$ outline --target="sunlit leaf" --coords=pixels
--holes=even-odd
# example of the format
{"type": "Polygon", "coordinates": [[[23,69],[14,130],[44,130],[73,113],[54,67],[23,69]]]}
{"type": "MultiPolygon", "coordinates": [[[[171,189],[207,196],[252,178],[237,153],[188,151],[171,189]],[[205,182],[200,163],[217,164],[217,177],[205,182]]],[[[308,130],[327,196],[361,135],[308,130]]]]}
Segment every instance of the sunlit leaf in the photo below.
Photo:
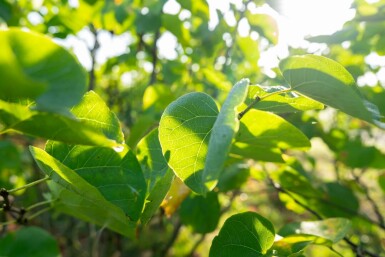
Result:
{"type": "Polygon", "coordinates": [[[215,122],[212,129],[208,147],[208,150],[205,163],[203,175],[203,181],[207,190],[212,190],[216,185],[221,172],[223,171],[224,165],[230,151],[232,142],[239,128],[239,124],[237,107],[245,100],[249,84],[249,80],[244,79],[234,85],[223,105],[215,122]]]}
{"type": "Polygon", "coordinates": [[[381,116],[377,107],[373,104],[365,100],[361,94],[351,74],[342,66],[336,62],[325,57],[313,55],[306,55],[302,56],[293,56],[281,61],[279,66],[286,80],[292,89],[315,100],[340,110],[352,116],[376,125],[385,129],[385,124],[380,121],[381,116]]]}
{"type": "MultiPolygon", "coordinates": [[[[262,99],[258,103],[253,106],[253,108],[261,110],[266,111],[277,113],[285,113],[302,111],[318,109],[323,109],[324,106],[321,103],[304,96],[291,93],[285,93],[272,95],[265,98],[264,97],[271,93],[271,89],[275,87],[250,86],[249,89],[248,95],[245,102],[240,109],[241,110],[245,109],[249,105],[258,97],[262,99]]],[[[286,89],[281,87],[278,91],[286,89]]]]}
{"type": "Polygon", "coordinates": [[[275,114],[252,109],[245,114],[242,118],[239,130],[235,138],[235,142],[231,150],[232,153],[248,158],[263,161],[282,162],[281,151],[280,149],[305,149],[310,147],[310,143],[306,136],[299,130],[291,124],[275,114]]]}
{"type": "Polygon", "coordinates": [[[66,50],[55,43],[47,37],[36,33],[23,31],[19,29],[14,28],[0,32],[0,74],[2,80],[0,84],[0,99],[8,101],[18,102],[20,98],[34,100],[39,110],[44,110],[65,113],[67,108],[71,107],[79,102],[86,89],[87,76],[84,70],[77,60],[66,50]]]}
{"type": "Polygon", "coordinates": [[[329,240],[331,243],[335,243],[343,239],[349,231],[351,227],[351,223],[348,219],[342,218],[330,218],[325,220],[317,221],[308,221],[292,223],[286,225],[277,233],[282,236],[286,236],[298,234],[310,235],[315,236],[329,240]]]}
{"type": "Polygon", "coordinates": [[[215,102],[211,97],[203,93],[190,93],[179,98],[168,106],[165,110],[160,121],[159,128],[159,138],[163,153],[169,165],[180,179],[195,192],[200,193],[205,192],[202,178],[202,174],[205,164],[208,148],[208,144],[211,132],[218,114],[218,110],[215,102]]]}

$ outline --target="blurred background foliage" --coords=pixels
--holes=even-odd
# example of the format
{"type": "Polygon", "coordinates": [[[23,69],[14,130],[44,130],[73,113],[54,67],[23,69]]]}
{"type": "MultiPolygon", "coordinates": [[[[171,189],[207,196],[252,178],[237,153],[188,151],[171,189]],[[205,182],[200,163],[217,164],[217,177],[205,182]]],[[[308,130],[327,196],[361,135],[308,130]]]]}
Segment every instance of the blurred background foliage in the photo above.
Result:
{"type": "MultiPolygon", "coordinates": [[[[217,24],[210,23],[210,8],[205,0],[102,0],[0,0],[0,27],[21,27],[45,34],[76,53],[89,73],[89,89],[95,90],[118,116],[125,133],[127,144],[134,149],[143,136],[157,126],[162,112],[169,103],[185,93],[196,91],[205,92],[222,102],[235,82],[247,76],[254,85],[273,86],[286,84],[275,67],[268,71],[259,65],[260,55],[273,49],[279,42],[279,27],[274,16],[259,11],[261,7],[269,6],[279,15],[281,0],[263,0],[230,2],[228,11],[214,10],[218,18],[217,24]],[[240,29],[245,23],[250,28],[245,31],[240,29]],[[224,17],[232,16],[232,23],[224,17]]],[[[385,134],[377,128],[327,107],[320,111],[279,114],[302,130],[312,141],[312,149],[305,153],[295,152],[286,158],[287,165],[260,162],[232,163],[228,165],[215,193],[206,198],[188,195],[173,187],[175,200],[166,202],[149,224],[138,229],[136,239],[130,239],[59,213],[42,213],[29,223],[41,227],[56,237],[63,256],[207,256],[211,241],[226,218],[235,213],[251,210],[269,218],[277,229],[289,222],[314,219],[314,212],[321,217],[348,217],[353,225],[349,238],[357,246],[382,256],[385,251],[385,134]]],[[[287,46],[285,55],[312,53],[324,55],[341,63],[357,80],[362,93],[385,114],[385,1],[356,0],[351,4],[356,15],[334,34],[308,37],[304,47],[287,46]]],[[[11,134],[0,135],[0,187],[10,189],[21,186],[40,177],[40,173],[27,150],[27,145],[44,145],[39,139],[11,134]]],[[[26,193],[20,190],[13,200],[16,205],[25,207],[44,200],[47,189],[45,185],[39,185],[26,193]]],[[[306,256],[338,256],[332,249],[324,246],[312,246],[307,249],[306,256]]],[[[354,249],[346,242],[341,242],[333,248],[345,256],[370,256],[357,254],[360,250],[354,249]]],[[[18,230],[20,224],[1,227],[3,237],[7,231],[18,230]]],[[[7,219],[2,212],[2,222],[7,219]]]]}

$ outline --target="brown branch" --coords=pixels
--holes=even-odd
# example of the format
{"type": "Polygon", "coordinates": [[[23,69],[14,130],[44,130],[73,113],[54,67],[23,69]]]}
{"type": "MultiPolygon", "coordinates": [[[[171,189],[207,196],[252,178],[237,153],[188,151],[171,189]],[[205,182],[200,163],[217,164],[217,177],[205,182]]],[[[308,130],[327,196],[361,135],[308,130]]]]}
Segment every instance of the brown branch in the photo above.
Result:
{"type": "Polygon", "coordinates": [[[89,72],[89,90],[94,90],[96,82],[95,70],[96,60],[96,53],[99,48],[100,48],[100,44],[97,38],[98,34],[98,33],[92,23],[91,25],[90,23],[89,28],[92,33],[94,37],[94,46],[90,49],[91,61],[92,61],[91,65],[91,69],[89,72]]]}
{"type": "MultiPolygon", "coordinates": [[[[322,215],[317,212],[305,204],[299,201],[286,190],[281,187],[273,182],[273,180],[269,177],[268,177],[270,184],[279,192],[283,193],[287,195],[298,204],[306,210],[315,216],[318,220],[322,220],[322,215]]],[[[355,253],[357,257],[363,257],[367,256],[374,257],[380,257],[380,256],[365,249],[361,246],[356,244],[350,240],[346,235],[343,239],[351,248],[355,253]]]]}
{"type": "Polygon", "coordinates": [[[384,217],[381,212],[378,205],[370,195],[369,193],[369,189],[361,180],[360,176],[357,176],[352,170],[351,173],[354,179],[359,186],[364,190],[365,196],[365,197],[367,200],[371,205],[376,216],[378,221],[377,225],[383,229],[385,230],[385,221],[384,217]]]}

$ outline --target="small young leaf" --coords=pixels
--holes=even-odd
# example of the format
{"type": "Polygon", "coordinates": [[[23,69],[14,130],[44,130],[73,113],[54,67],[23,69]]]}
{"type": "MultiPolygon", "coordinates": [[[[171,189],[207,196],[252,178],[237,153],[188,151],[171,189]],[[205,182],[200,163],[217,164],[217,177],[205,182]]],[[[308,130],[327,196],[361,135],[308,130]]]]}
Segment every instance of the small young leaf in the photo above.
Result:
{"type": "Polygon", "coordinates": [[[205,161],[208,149],[208,144],[211,132],[218,114],[218,110],[216,104],[212,98],[206,94],[202,93],[190,93],[179,98],[168,106],[165,110],[161,118],[159,126],[159,139],[163,153],[169,165],[180,179],[189,187],[197,193],[205,193],[204,186],[202,182],[202,173],[205,166],[205,161]]]}
{"type": "Polygon", "coordinates": [[[349,231],[351,227],[351,223],[348,219],[342,218],[330,218],[325,220],[317,221],[301,222],[291,223],[284,226],[278,233],[278,234],[282,236],[286,236],[298,234],[310,235],[319,237],[328,240],[332,243],[336,243],[344,238],[349,231]]]}
{"type": "Polygon", "coordinates": [[[209,256],[212,257],[248,256],[259,257],[266,256],[267,251],[270,249],[274,242],[275,233],[274,228],[270,221],[263,217],[253,212],[246,212],[231,216],[224,224],[219,233],[214,239],[210,251],[209,256]]]}
{"type": "Polygon", "coordinates": [[[232,141],[239,128],[239,123],[237,107],[242,104],[246,97],[250,80],[243,79],[234,86],[226,99],[214,124],[211,132],[203,175],[203,182],[205,185],[205,190],[211,191],[217,184],[220,173],[223,171],[224,165],[230,151],[232,141]]]}

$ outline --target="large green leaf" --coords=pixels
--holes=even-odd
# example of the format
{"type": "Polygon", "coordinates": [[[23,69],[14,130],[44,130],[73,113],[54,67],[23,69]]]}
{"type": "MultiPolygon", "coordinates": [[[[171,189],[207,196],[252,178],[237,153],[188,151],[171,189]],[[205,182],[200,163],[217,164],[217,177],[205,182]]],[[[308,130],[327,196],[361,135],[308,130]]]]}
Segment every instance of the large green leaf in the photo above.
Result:
{"type": "Polygon", "coordinates": [[[9,257],[26,257],[24,256],[33,257],[57,257],[61,256],[58,244],[55,239],[47,232],[37,227],[23,227],[15,232],[7,233],[5,237],[0,238],[0,256],[9,257]]]}
{"type": "Polygon", "coordinates": [[[146,193],[146,186],[143,174],[140,166],[133,152],[126,146],[120,153],[110,148],[74,145],[68,145],[61,143],[52,141],[48,141],[45,150],[56,159],[75,172],[91,185],[95,187],[103,196],[107,200],[122,209],[131,220],[138,220],[143,207],[146,193]]]}
{"type": "Polygon", "coordinates": [[[348,219],[342,218],[331,218],[319,221],[315,221],[297,222],[288,224],[281,228],[278,234],[282,236],[286,236],[300,234],[316,236],[327,240],[332,243],[336,243],[344,238],[349,231],[351,227],[351,223],[348,219]]]}
{"type": "Polygon", "coordinates": [[[324,108],[323,104],[301,95],[290,93],[286,93],[270,95],[272,93],[276,91],[281,91],[287,89],[283,87],[266,87],[254,85],[249,87],[249,92],[244,104],[239,108],[242,110],[246,108],[249,105],[258,97],[261,99],[258,103],[253,106],[253,108],[261,110],[266,111],[277,113],[283,113],[303,111],[309,110],[320,109],[324,108]]]}
{"type": "Polygon", "coordinates": [[[123,210],[111,202],[106,200],[97,188],[90,184],[74,171],[63,164],[41,149],[34,147],[29,147],[32,155],[41,170],[55,183],[50,186],[54,196],[59,200],[57,203],[58,209],[87,221],[95,223],[101,226],[105,226],[115,231],[124,235],[131,235],[134,225],[127,217],[123,210]]]}
{"type": "Polygon", "coordinates": [[[179,211],[181,220],[184,225],[191,226],[194,231],[198,233],[208,233],[214,231],[217,226],[219,220],[220,214],[220,205],[218,199],[218,194],[213,192],[209,192],[206,196],[192,194],[187,198],[183,202],[180,207],[179,211]]]}
{"type": "Polygon", "coordinates": [[[244,79],[234,85],[223,105],[215,122],[211,132],[203,175],[203,181],[207,190],[212,190],[216,185],[221,172],[223,171],[224,165],[229,153],[233,139],[239,128],[239,122],[237,109],[239,105],[241,105],[245,99],[248,91],[249,81],[250,80],[244,79]]]}
{"type": "Polygon", "coordinates": [[[325,57],[313,55],[305,55],[303,56],[293,56],[283,60],[279,65],[284,77],[293,90],[332,107],[340,110],[354,117],[361,119],[385,129],[385,124],[380,121],[381,116],[377,107],[373,104],[365,100],[361,94],[352,76],[343,66],[336,62],[325,57]]]}
{"type": "Polygon", "coordinates": [[[79,102],[86,89],[87,78],[87,74],[77,60],[67,51],[53,42],[50,38],[33,32],[27,32],[16,28],[12,28],[4,31],[0,31],[0,73],[1,80],[0,87],[0,99],[8,101],[16,101],[27,98],[36,102],[37,108],[41,110],[54,111],[65,113],[67,108],[71,107],[79,102]]]}
{"type": "Polygon", "coordinates": [[[212,98],[206,94],[197,92],[185,95],[172,102],[165,110],[161,118],[159,126],[159,140],[162,148],[162,152],[166,159],[169,165],[180,179],[195,192],[200,193],[205,192],[202,177],[202,173],[205,166],[205,161],[208,150],[208,144],[211,132],[218,114],[218,110],[216,104],[212,98]]]}
{"type": "Polygon", "coordinates": [[[137,158],[141,165],[147,186],[147,193],[145,206],[141,218],[141,223],[146,224],[157,210],[162,202],[171,186],[174,176],[173,172],[169,167],[162,153],[162,151],[158,137],[158,129],[154,129],[138,143],[137,150],[137,158]]]}
{"type": "Polygon", "coordinates": [[[11,131],[15,131],[21,133],[48,139],[60,141],[72,144],[97,145],[108,146],[115,146],[119,143],[123,142],[123,135],[121,131],[119,122],[114,115],[108,108],[102,99],[95,93],[91,91],[85,94],[81,102],[77,106],[73,107],[71,111],[78,118],[71,118],[59,114],[34,110],[30,110],[28,106],[15,103],[10,103],[0,100],[0,122],[3,126],[1,133],[11,131]],[[116,137],[112,134],[118,133],[116,137]]]}
{"type": "Polygon", "coordinates": [[[266,256],[267,251],[270,249],[274,242],[275,233],[274,228],[270,221],[263,217],[253,212],[246,212],[231,216],[224,224],[219,233],[214,239],[209,254],[210,257],[231,257],[235,256],[252,257],[259,257],[266,256]]]}
{"type": "Polygon", "coordinates": [[[291,124],[280,117],[272,113],[251,109],[242,117],[240,127],[235,139],[231,152],[234,154],[261,161],[282,162],[281,151],[280,149],[305,149],[310,147],[310,143],[306,136],[299,130],[291,124]]]}

